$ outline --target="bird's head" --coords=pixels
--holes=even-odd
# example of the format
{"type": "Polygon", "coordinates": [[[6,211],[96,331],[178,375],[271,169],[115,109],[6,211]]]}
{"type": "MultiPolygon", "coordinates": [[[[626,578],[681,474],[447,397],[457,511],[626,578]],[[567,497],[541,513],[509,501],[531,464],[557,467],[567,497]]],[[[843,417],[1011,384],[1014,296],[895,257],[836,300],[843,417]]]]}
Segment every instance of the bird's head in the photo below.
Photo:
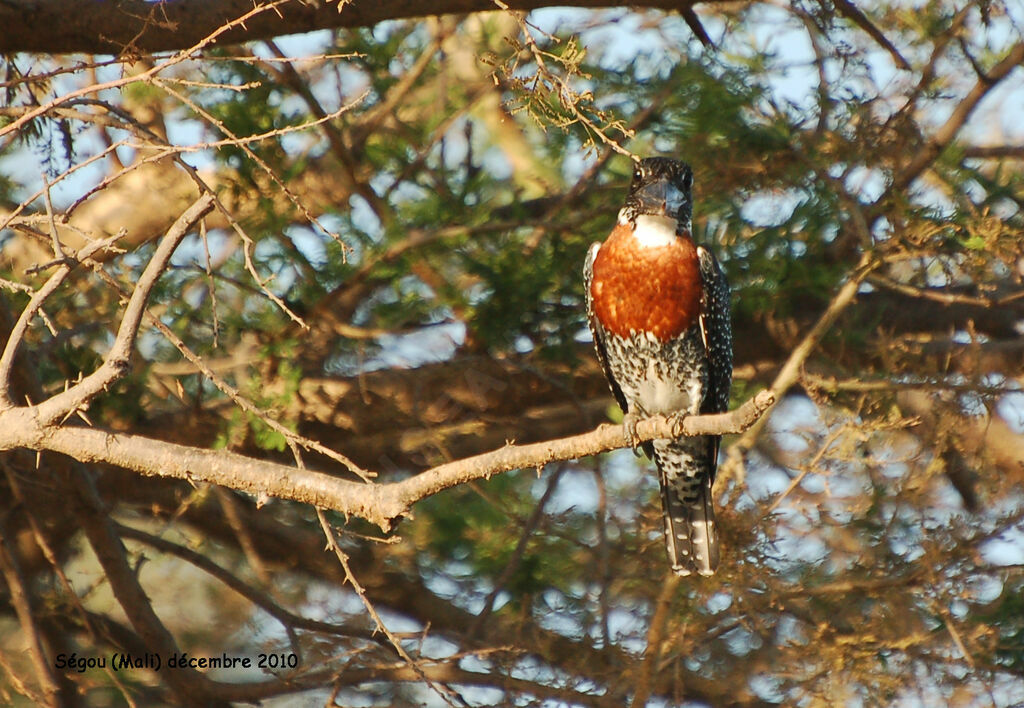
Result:
{"type": "Polygon", "coordinates": [[[642,159],[635,164],[631,184],[624,205],[619,214],[619,222],[635,224],[637,217],[645,215],[666,218],[674,220],[678,231],[690,229],[692,203],[691,199],[692,173],[689,164],[670,158],[654,157],[642,159]]]}

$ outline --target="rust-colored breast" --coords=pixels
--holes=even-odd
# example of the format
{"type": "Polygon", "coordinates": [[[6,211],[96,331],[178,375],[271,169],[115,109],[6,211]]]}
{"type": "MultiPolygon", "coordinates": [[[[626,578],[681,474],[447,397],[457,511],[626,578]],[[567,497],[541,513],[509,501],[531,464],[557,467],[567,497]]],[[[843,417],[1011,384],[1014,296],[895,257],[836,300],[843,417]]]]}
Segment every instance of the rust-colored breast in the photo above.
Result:
{"type": "Polygon", "coordinates": [[[701,286],[698,257],[692,240],[687,237],[675,239],[671,244],[660,247],[640,247],[628,226],[617,225],[600,249],[594,262],[591,292],[594,312],[605,329],[621,337],[629,337],[632,332],[649,332],[662,342],[675,338],[692,326],[699,314],[701,286]]]}

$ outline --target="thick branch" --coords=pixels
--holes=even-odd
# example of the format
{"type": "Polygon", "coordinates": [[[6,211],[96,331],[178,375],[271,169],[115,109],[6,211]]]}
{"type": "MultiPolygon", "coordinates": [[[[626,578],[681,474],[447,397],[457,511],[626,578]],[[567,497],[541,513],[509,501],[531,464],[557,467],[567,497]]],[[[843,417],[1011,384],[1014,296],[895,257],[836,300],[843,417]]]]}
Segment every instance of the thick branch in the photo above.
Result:
{"type": "MultiPolygon", "coordinates": [[[[83,462],[111,464],[143,474],[212,483],[256,494],[261,494],[312,504],[368,520],[386,530],[417,501],[464,482],[484,478],[513,469],[539,467],[551,461],[577,458],[625,447],[623,425],[605,425],[581,435],[522,446],[510,443],[498,450],[439,466],[398,483],[366,484],[339,479],[326,474],[250,458],[226,451],[201,449],[125,434],[116,434],[94,429],[41,424],[34,407],[11,409],[0,414],[0,450],[19,448],[58,452],[83,462]]],[[[775,401],[771,392],[763,391],[731,413],[688,417],[679,422],[658,416],[641,422],[636,429],[641,441],[690,435],[739,433],[749,427],[775,401]]]]}
{"type": "MultiPolygon", "coordinates": [[[[119,0],[101,3],[83,3],[76,0],[21,0],[17,2],[0,3],[0,26],[17,27],[18,32],[0,32],[0,53],[24,52],[117,54],[128,48],[145,52],[183,49],[194,45],[226,23],[268,3],[249,0],[180,0],[156,3],[146,0],[119,0]]],[[[364,27],[388,20],[496,10],[493,0],[407,0],[403,2],[374,2],[355,0],[351,2],[290,2],[279,7],[279,12],[262,12],[220,36],[218,44],[230,44],[322,29],[364,27]]],[[[507,0],[511,9],[526,10],[566,4],[555,0],[507,0]]],[[[676,0],[640,0],[635,6],[673,10],[693,3],[676,0]]],[[[581,7],[613,7],[619,4],[608,0],[579,0],[571,4],[581,7]]]]}

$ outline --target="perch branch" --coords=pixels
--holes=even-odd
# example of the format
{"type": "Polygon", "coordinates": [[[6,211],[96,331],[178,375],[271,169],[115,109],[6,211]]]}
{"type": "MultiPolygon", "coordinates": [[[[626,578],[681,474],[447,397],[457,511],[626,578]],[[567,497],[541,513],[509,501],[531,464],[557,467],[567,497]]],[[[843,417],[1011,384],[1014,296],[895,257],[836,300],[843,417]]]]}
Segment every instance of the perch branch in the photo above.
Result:
{"type": "MultiPolygon", "coordinates": [[[[462,483],[521,468],[538,468],[552,461],[573,459],[626,447],[623,425],[605,424],[588,433],[527,445],[508,444],[494,451],[448,463],[399,482],[376,484],[344,480],[327,474],[256,459],[223,450],[200,449],[139,436],[47,423],[38,414],[38,406],[13,408],[0,412],[0,450],[21,448],[62,453],[82,462],[110,464],[142,474],[216,484],[242,491],[307,503],[365,519],[386,530],[416,502],[462,483]]],[[[751,426],[774,402],[774,394],[764,390],[732,412],[675,419],[656,417],[639,422],[637,432],[640,441],[694,435],[739,433],[751,426]]]]}

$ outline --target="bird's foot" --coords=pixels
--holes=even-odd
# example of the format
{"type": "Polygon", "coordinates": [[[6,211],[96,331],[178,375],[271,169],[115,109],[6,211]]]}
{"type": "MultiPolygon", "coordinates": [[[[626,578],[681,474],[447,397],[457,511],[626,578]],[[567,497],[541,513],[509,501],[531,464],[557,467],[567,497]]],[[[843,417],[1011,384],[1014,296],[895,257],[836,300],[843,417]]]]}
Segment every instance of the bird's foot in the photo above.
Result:
{"type": "Polygon", "coordinates": [[[683,411],[678,411],[666,417],[667,418],[676,437],[680,437],[682,433],[685,419],[689,417],[690,413],[683,411]]]}
{"type": "Polygon", "coordinates": [[[626,412],[623,417],[624,437],[626,444],[633,449],[634,453],[639,457],[640,455],[639,446],[643,443],[639,439],[637,431],[637,426],[642,418],[637,412],[626,412]]]}

